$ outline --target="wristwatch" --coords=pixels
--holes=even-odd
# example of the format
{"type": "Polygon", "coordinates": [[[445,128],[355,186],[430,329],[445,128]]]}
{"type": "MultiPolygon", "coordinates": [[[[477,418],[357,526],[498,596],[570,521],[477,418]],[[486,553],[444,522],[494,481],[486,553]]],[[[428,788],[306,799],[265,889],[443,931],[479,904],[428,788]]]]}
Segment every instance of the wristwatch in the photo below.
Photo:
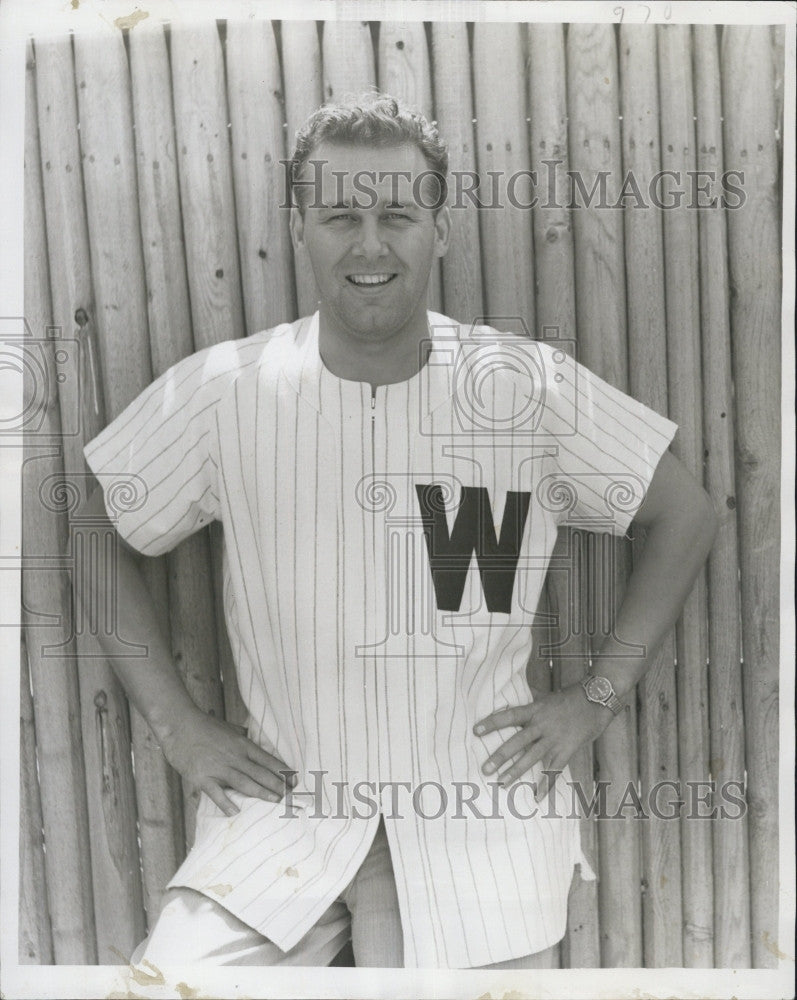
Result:
{"type": "Polygon", "coordinates": [[[610,709],[616,717],[623,709],[623,704],[616,695],[612,685],[608,678],[597,675],[587,675],[581,683],[587,698],[591,702],[600,704],[610,709]]]}

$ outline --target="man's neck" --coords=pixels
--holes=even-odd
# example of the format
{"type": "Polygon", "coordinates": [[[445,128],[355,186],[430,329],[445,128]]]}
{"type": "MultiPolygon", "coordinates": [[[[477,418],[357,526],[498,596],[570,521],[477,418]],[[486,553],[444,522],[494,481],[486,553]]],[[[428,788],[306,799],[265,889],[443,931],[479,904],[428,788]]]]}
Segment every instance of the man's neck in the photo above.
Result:
{"type": "Polygon", "coordinates": [[[428,358],[430,346],[428,342],[430,335],[425,311],[422,324],[416,322],[411,329],[404,329],[388,340],[377,343],[370,343],[338,334],[333,325],[325,323],[323,310],[319,318],[319,350],[324,366],[334,375],[342,379],[369,383],[373,386],[392,384],[409,380],[425,365],[428,358]]]}

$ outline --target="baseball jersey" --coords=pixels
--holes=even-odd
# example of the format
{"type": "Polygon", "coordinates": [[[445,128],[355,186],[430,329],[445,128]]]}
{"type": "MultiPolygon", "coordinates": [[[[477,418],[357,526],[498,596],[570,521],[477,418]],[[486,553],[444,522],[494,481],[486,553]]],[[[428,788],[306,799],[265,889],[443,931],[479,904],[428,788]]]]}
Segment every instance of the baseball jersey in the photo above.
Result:
{"type": "Polygon", "coordinates": [[[86,458],[115,504],[108,509],[124,539],[145,554],[159,555],[214,518],[224,525],[224,609],[251,738],[299,772],[290,802],[272,803],[231,792],[241,812],[228,818],[204,795],[198,809],[195,843],[171,883],[204,892],[287,951],[296,944],[356,874],[383,815],[395,870],[407,966],[462,968],[491,964],[545,949],[563,937],[574,865],[593,878],[580,849],[579,822],[563,774],[552,804],[541,812],[527,783],[505,791],[480,771],[486,759],[511,735],[511,729],[476,737],[472,725],[497,709],[530,702],[525,672],[532,645],[532,624],[559,526],[567,523],[623,535],[677,426],[602,381],[557,346],[481,327],[470,331],[442,315],[428,313],[431,349],[426,363],[409,380],[376,387],[334,376],[321,361],[318,315],[200,351],[164,373],[86,448],[86,458]]]}

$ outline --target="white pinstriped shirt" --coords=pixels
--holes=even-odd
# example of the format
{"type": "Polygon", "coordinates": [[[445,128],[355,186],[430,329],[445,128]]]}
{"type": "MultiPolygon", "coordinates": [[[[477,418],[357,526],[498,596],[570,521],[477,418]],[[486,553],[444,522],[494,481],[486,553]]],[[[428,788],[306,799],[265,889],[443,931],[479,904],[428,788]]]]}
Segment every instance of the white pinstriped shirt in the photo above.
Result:
{"type": "Polygon", "coordinates": [[[467,968],[542,951],[563,937],[573,865],[582,862],[578,823],[561,781],[556,818],[535,815],[532,789],[519,785],[512,799],[479,769],[510,731],[474,737],[473,723],[498,708],[529,703],[525,671],[533,641],[530,627],[560,523],[624,534],[677,426],[603,382],[555,346],[483,328],[470,333],[448,318],[429,312],[433,349],[425,366],[408,381],[377,387],[332,376],[318,350],[318,315],[198,352],[163,374],[85,449],[108,497],[115,483],[132,480],[138,499],[115,517],[121,536],[145,554],[161,554],[214,518],[223,523],[225,614],[252,737],[299,772],[291,808],[231,792],[241,811],[228,819],[205,795],[199,806],[195,844],[170,885],[189,886],[210,896],[286,950],[296,944],[352,879],[369,849],[380,818],[365,803],[377,800],[384,816],[397,884],[407,966],[467,968]]]}

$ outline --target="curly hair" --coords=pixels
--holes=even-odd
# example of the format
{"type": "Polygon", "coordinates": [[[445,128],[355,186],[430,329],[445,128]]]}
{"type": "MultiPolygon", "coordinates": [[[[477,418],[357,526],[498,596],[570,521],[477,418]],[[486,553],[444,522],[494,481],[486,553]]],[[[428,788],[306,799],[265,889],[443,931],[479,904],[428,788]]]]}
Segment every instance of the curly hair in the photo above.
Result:
{"type": "Polygon", "coordinates": [[[324,141],[347,145],[391,146],[409,142],[416,145],[425,157],[430,169],[444,186],[448,167],[448,152],[446,144],[440,139],[437,128],[420,113],[409,108],[399,100],[387,94],[375,92],[363,94],[341,102],[323,105],[313,112],[296,134],[294,151],[290,162],[288,174],[291,197],[303,213],[304,207],[301,196],[302,185],[296,184],[313,151],[324,141]]]}

